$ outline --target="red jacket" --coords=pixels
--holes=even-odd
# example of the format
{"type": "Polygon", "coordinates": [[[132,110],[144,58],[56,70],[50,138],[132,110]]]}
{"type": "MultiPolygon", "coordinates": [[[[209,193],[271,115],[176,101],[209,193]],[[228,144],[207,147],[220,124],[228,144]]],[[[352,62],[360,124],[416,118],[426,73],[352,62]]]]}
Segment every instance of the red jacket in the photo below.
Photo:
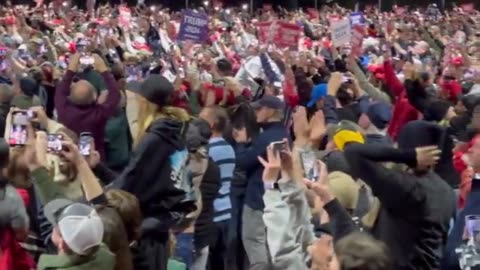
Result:
{"type": "Polygon", "coordinates": [[[384,82],[386,85],[395,96],[392,119],[390,124],[388,128],[388,134],[395,140],[401,128],[408,122],[419,118],[419,114],[417,111],[409,102],[406,95],[406,91],[405,87],[396,76],[394,68],[390,60],[384,61],[384,67],[385,77],[384,82]]]}
{"type": "MultiPolygon", "coordinates": [[[[11,228],[5,227],[0,233],[0,270],[28,270],[35,269],[35,263],[31,256],[27,252],[26,250],[22,248],[15,237],[15,234],[11,228]]],[[[28,205],[29,201],[28,191],[27,193],[25,190],[17,189],[18,193],[22,198],[25,204],[28,205]]]]}
{"type": "Polygon", "coordinates": [[[288,106],[292,108],[296,107],[299,103],[299,97],[295,89],[295,83],[294,79],[290,80],[291,79],[286,79],[283,83],[283,91],[284,101],[288,106]]]}

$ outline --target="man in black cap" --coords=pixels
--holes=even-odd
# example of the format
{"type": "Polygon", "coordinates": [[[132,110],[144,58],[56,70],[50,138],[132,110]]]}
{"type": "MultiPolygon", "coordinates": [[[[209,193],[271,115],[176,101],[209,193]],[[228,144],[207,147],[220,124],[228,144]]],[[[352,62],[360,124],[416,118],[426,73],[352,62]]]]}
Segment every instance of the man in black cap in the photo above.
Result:
{"type": "Polygon", "coordinates": [[[250,262],[250,269],[268,269],[269,265],[266,242],[265,227],[262,219],[264,206],[263,200],[264,188],[262,178],[263,167],[258,160],[259,156],[265,157],[267,146],[274,142],[281,141],[288,137],[287,130],[283,123],[283,118],[285,106],[284,102],[274,96],[266,95],[259,100],[253,103],[252,106],[255,110],[257,123],[261,126],[262,132],[255,138],[248,138],[247,133],[245,128],[233,130],[233,136],[237,144],[236,153],[237,161],[236,165],[242,170],[246,172],[247,178],[247,184],[243,217],[242,239],[250,262]]]}

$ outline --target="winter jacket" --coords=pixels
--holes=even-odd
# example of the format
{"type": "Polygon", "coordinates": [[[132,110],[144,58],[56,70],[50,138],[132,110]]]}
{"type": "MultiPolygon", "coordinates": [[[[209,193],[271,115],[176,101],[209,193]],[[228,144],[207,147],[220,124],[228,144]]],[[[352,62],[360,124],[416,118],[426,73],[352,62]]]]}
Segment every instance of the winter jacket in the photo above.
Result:
{"type": "Polygon", "coordinates": [[[392,140],[388,135],[374,134],[366,134],[366,144],[381,144],[387,146],[391,146],[393,145],[393,141],[392,140]]]}
{"type": "MultiPolygon", "coordinates": [[[[425,88],[421,85],[419,81],[406,80],[405,85],[409,102],[419,111],[423,113],[425,120],[436,122],[442,122],[450,106],[448,102],[439,99],[435,97],[430,97],[425,90],[425,88]]],[[[439,161],[435,168],[435,172],[451,186],[456,189],[460,181],[460,177],[454,168],[454,158],[451,150],[454,146],[452,136],[453,138],[454,133],[453,129],[447,126],[444,131],[443,139],[439,147],[443,150],[439,161]]]]}
{"type": "Polygon", "coordinates": [[[356,143],[349,143],[345,149],[345,156],[351,167],[353,176],[361,179],[371,187],[373,193],[381,202],[380,212],[371,232],[374,237],[384,242],[390,248],[394,262],[394,269],[438,269],[443,248],[446,242],[450,219],[455,215],[455,196],[452,189],[435,172],[429,172],[421,175],[387,169],[379,162],[391,162],[407,164],[414,168],[416,161],[415,149],[402,150],[375,144],[363,145],[356,143]]]}
{"type": "Polygon", "coordinates": [[[97,252],[89,256],[67,255],[62,254],[60,255],[41,255],[37,270],[90,270],[94,269],[103,270],[113,270],[115,265],[115,256],[109,251],[107,247],[102,245],[97,252]]]}
{"type": "Polygon", "coordinates": [[[270,123],[266,123],[262,125],[263,130],[253,141],[250,147],[245,147],[241,145],[238,145],[236,150],[237,166],[242,170],[246,172],[248,180],[246,191],[245,200],[246,205],[255,210],[262,210],[264,206],[262,196],[263,198],[264,191],[263,182],[261,176],[262,176],[263,168],[258,160],[258,156],[266,157],[266,150],[270,143],[277,141],[281,141],[285,138],[288,138],[287,130],[282,122],[272,122],[270,123]]]}

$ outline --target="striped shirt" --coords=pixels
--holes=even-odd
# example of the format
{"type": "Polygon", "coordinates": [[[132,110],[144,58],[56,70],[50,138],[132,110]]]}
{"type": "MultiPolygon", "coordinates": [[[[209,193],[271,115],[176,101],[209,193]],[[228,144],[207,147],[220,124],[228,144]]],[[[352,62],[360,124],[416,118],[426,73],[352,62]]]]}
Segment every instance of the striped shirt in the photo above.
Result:
{"type": "Polygon", "coordinates": [[[214,207],[215,213],[214,218],[214,222],[218,222],[230,219],[231,217],[231,208],[232,208],[230,196],[231,184],[235,167],[235,163],[236,159],[234,150],[231,145],[226,142],[223,138],[219,137],[210,139],[209,144],[209,155],[219,168],[220,170],[221,184],[218,195],[214,202],[214,207]]]}

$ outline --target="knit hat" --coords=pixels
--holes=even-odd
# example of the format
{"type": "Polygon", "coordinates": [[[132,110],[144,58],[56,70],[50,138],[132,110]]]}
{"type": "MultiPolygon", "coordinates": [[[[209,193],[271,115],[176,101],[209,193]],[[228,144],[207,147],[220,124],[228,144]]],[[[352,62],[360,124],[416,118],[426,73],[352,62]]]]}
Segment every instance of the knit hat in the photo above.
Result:
{"type": "Polygon", "coordinates": [[[424,115],[424,119],[427,121],[433,121],[438,122],[444,119],[451,105],[449,102],[442,100],[437,100],[433,101],[429,104],[425,110],[424,115]]]}
{"type": "Polygon", "coordinates": [[[440,145],[444,143],[442,142],[444,133],[442,128],[438,125],[434,123],[421,120],[415,120],[407,123],[400,131],[397,140],[399,149],[413,149],[419,147],[434,145],[440,145]]]}
{"type": "Polygon", "coordinates": [[[136,92],[142,96],[150,102],[160,106],[166,106],[168,102],[170,97],[174,92],[174,85],[163,76],[158,74],[152,74],[147,77],[143,82],[135,81],[131,82],[127,84],[127,89],[136,92]]]}

